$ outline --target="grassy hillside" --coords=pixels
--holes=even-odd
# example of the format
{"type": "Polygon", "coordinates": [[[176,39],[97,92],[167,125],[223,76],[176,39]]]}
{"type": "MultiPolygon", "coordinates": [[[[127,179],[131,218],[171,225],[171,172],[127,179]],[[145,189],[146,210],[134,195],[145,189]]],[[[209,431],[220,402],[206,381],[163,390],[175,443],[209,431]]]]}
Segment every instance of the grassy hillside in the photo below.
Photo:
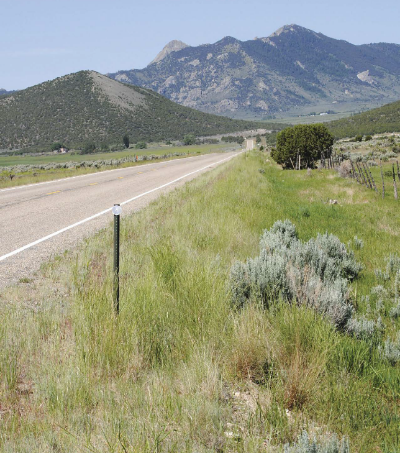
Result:
{"type": "Polygon", "coordinates": [[[171,139],[182,139],[185,134],[210,135],[256,128],[260,123],[245,122],[202,113],[195,110],[177,105],[151,90],[128,85],[112,80],[93,71],[83,71],[47,82],[0,98],[0,148],[24,148],[35,145],[48,145],[57,141],[69,147],[79,146],[88,141],[94,141],[97,145],[105,143],[120,143],[124,134],[128,133],[132,141],[153,141],[171,139]]]}
{"type": "Polygon", "coordinates": [[[336,138],[352,137],[359,134],[364,135],[391,132],[400,132],[400,100],[369,111],[358,114],[348,118],[342,119],[326,124],[336,138]]]}
{"type": "Polygon", "coordinates": [[[0,450],[24,452],[77,451],[110,452],[282,452],[285,442],[293,442],[304,429],[321,441],[335,434],[349,437],[351,452],[397,452],[400,446],[399,363],[393,365],[378,348],[389,338],[394,340],[400,328],[400,317],[389,317],[394,301],[394,271],[400,263],[393,258],[387,277],[374,270],[385,269],[400,231],[398,204],[391,196],[384,199],[332,171],[282,171],[259,153],[251,153],[235,159],[152,204],[149,208],[121,221],[121,311],[118,319],[112,315],[112,227],[86,242],[81,249],[47,264],[37,279],[3,291],[0,297],[0,393],[1,399],[0,450]],[[241,309],[234,308],[228,288],[230,269],[235,261],[258,256],[260,234],[280,219],[290,219],[296,226],[300,239],[307,240],[327,231],[336,235],[365,267],[349,288],[350,299],[356,313],[371,319],[380,316],[383,328],[362,341],[338,330],[314,311],[274,300],[267,309],[256,299],[241,309]],[[340,202],[333,206],[326,201],[334,196],[340,202]]]}

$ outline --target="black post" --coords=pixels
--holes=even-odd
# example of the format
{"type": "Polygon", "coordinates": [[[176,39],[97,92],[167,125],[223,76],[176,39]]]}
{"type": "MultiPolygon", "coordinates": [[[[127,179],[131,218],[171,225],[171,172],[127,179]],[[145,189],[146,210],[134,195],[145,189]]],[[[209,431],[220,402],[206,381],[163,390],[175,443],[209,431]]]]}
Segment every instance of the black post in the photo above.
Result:
{"type": "Polygon", "coordinates": [[[114,270],[113,293],[113,297],[114,307],[116,314],[119,314],[119,253],[120,231],[120,204],[115,204],[113,209],[114,215],[114,270]]]}

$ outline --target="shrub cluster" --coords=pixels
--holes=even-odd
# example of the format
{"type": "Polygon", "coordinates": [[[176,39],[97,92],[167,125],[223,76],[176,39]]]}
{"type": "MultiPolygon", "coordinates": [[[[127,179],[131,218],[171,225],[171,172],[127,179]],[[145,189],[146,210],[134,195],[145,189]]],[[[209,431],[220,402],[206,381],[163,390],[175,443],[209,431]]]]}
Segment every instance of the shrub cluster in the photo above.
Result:
{"type": "Polygon", "coordinates": [[[339,442],[335,434],[326,438],[322,443],[318,443],[315,438],[311,440],[307,432],[303,430],[303,433],[299,436],[297,441],[292,445],[286,444],[284,447],[284,453],[348,453],[350,452],[348,439],[344,438],[339,442]]]}
{"type": "Polygon", "coordinates": [[[367,163],[372,166],[377,166],[376,160],[381,160],[385,162],[392,158],[396,158],[399,156],[395,152],[383,150],[379,149],[380,150],[373,150],[366,154],[355,152],[345,152],[341,154],[344,159],[350,159],[355,162],[363,162],[367,163]]]}
{"type": "Polygon", "coordinates": [[[260,241],[260,255],[253,259],[248,259],[245,263],[237,262],[232,266],[230,278],[230,288],[234,303],[238,307],[242,306],[253,298],[260,299],[266,308],[272,301],[280,298],[289,303],[295,302],[299,305],[305,305],[324,315],[338,328],[344,328],[353,315],[353,309],[348,300],[348,281],[352,280],[360,273],[361,265],[355,261],[354,255],[336,236],[329,234],[320,235],[305,242],[298,239],[295,226],[288,220],[276,222],[270,230],[265,230],[260,241]]]}

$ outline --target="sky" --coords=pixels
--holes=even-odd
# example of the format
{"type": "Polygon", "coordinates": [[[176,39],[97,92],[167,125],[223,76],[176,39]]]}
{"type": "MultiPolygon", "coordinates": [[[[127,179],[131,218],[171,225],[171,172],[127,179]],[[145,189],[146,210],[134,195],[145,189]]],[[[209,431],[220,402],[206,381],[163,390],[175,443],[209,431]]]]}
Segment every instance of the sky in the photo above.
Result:
{"type": "Polygon", "coordinates": [[[0,0],[0,87],[8,90],[21,89],[74,72],[89,69],[104,73],[144,68],[170,40],[178,39],[192,46],[215,42],[226,36],[232,36],[242,41],[268,36],[283,25],[296,24],[337,39],[343,39],[354,44],[362,44],[374,42],[388,42],[400,44],[400,0],[384,0],[379,2],[368,0],[280,0],[149,0],[145,1],[127,0],[0,0]]]}

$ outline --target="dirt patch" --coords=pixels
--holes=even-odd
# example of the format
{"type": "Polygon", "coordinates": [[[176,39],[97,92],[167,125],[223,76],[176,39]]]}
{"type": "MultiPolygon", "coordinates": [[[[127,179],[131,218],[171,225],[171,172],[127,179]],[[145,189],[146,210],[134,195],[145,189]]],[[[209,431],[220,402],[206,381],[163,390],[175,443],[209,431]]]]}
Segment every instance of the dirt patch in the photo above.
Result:
{"type": "Polygon", "coordinates": [[[299,197],[309,202],[320,202],[327,203],[331,199],[336,199],[338,202],[338,204],[364,204],[369,203],[369,200],[363,197],[357,198],[358,193],[355,188],[348,187],[333,186],[329,188],[329,194],[323,193],[317,190],[313,189],[307,189],[299,192],[299,197]]]}
{"type": "Polygon", "coordinates": [[[379,225],[378,226],[379,230],[384,231],[394,236],[399,236],[400,234],[399,232],[395,230],[390,226],[387,223],[381,222],[377,224],[379,225]]]}
{"type": "Polygon", "coordinates": [[[117,106],[134,112],[139,107],[146,107],[145,96],[137,92],[133,87],[131,88],[107,77],[92,71],[90,74],[95,84],[101,91],[105,99],[117,106]]]}

